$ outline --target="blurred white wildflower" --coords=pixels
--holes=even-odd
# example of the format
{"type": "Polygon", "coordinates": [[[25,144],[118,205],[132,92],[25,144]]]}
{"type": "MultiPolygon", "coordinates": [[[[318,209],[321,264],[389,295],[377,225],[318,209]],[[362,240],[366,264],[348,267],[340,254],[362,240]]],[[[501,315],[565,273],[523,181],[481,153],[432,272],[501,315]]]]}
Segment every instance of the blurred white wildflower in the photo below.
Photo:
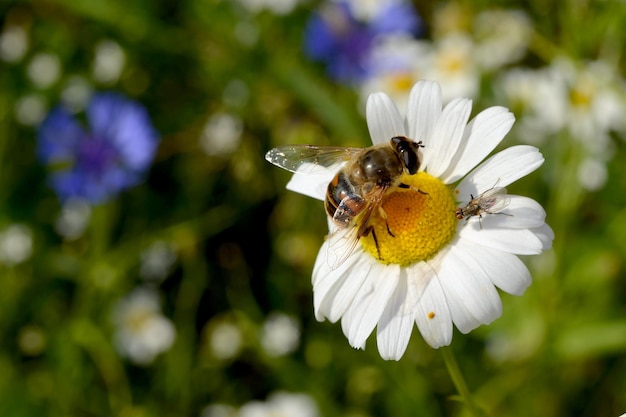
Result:
{"type": "Polygon", "coordinates": [[[445,103],[458,96],[473,98],[477,96],[480,84],[480,70],[476,62],[474,41],[468,35],[461,33],[452,33],[442,38],[435,40],[429,53],[421,57],[419,61],[423,78],[427,80],[437,80],[442,86],[444,93],[442,98],[445,103]]]}
{"type": "Polygon", "coordinates": [[[98,43],[95,48],[95,54],[92,66],[93,76],[96,81],[107,84],[115,83],[121,75],[126,61],[126,56],[124,51],[119,44],[111,40],[105,40],[98,43]]]}
{"type": "Polygon", "coordinates": [[[626,87],[623,79],[617,76],[618,72],[613,70],[609,64],[603,61],[596,61],[587,63],[581,66],[566,58],[558,58],[552,64],[550,70],[561,77],[561,84],[563,89],[561,99],[566,108],[564,124],[572,136],[579,139],[590,150],[597,154],[604,153],[609,140],[609,131],[625,132],[626,128],[625,118],[626,108],[624,101],[626,94],[626,87]]]}
{"type": "Polygon", "coordinates": [[[209,341],[212,354],[218,359],[224,360],[228,360],[236,357],[241,350],[243,342],[243,336],[241,331],[237,325],[230,320],[224,319],[220,319],[216,322],[211,324],[211,328],[209,331],[209,341]]]}
{"type": "Polygon", "coordinates": [[[23,58],[28,48],[28,38],[26,30],[20,26],[14,25],[8,25],[0,35],[0,59],[6,62],[17,62],[23,58]]]}
{"type": "Polygon", "coordinates": [[[38,53],[31,60],[27,68],[27,73],[30,79],[36,87],[43,89],[51,86],[60,78],[62,69],[61,68],[61,62],[57,55],[49,53],[38,53]]]}
{"type": "Polygon", "coordinates": [[[515,69],[510,71],[501,78],[500,87],[504,95],[518,115],[519,119],[518,134],[523,142],[538,144],[560,133],[566,133],[568,138],[574,142],[572,146],[580,147],[585,156],[577,168],[579,182],[583,188],[592,191],[601,188],[606,182],[608,175],[606,164],[613,156],[613,146],[611,142],[611,133],[616,132],[622,134],[626,133],[626,100],[626,83],[605,61],[597,61],[578,64],[567,58],[558,57],[547,67],[536,70],[524,69],[515,69]]]}
{"type": "Polygon", "coordinates": [[[595,191],[600,189],[605,185],[608,178],[608,171],[605,162],[592,158],[588,157],[583,159],[583,160],[579,166],[577,174],[579,182],[583,188],[589,191],[595,191]]]}
{"type": "Polygon", "coordinates": [[[252,401],[245,404],[239,409],[239,417],[319,417],[320,413],[316,403],[309,395],[284,392],[275,392],[269,396],[265,402],[257,401],[252,401]]]}
{"type": "Polygon", "coordinates": [[[0,263],[9,266],[13,266],[23,262],[31,256],[32,252],[32,234],[29,228],[23,225],[17,224],[12,224],[7,228],[0,232],[0,263]]]}
{"type": "Polygon", "coordinates": [[[530,128],[532,135],[544,138],[562,130],[566,131],[589,151],[597,155],[606,154],[610,131],[622,132],[626,131],[626,122],[623,116],[626,111],[626,106],[623,99],[626,95],[626,87],[623,79],[617,77],[606,62],[597,61],[578,66],[567,58],[558,58],[548,67],[536,70],[522,69],[512,70],[503,77],[501,86],[507,99],[511,102],[512,106],[521,110],[520,125],[530,128]]]}
{"type": "Polygon", "coordinates": [[[253,13],[259,13],[264,10],[267,10],[277,15],[285,15],[291,13],[301,0],[237,0],[241,5],[249,11],[253,13]]]}
{"type": "Polygon", "coordinates": [[[68,200],[64,203],[60,214],[55,223],[55,228],[60,235],[69,240],[77,239],[83,234],[91,218],[91,207],[89,203],[82,199],[73,198],[68,200]]]}
{"type": "Polygon", "coordinates": [[[546,69],[538,70],[516,68],[507,72],[500,78],[499,82],[503,95],[503,100],[507,101],[518,117],[518,133],[523,142],[535,145],[541,145],[547,137],[553,135],[563,127],[565,116],[560,83],[556,80],[554,74],[546,69]]]}
{"type": "Polygon", "coordinates": [[[121,355],[127,357],[133,362],[139,365],[149,365],[157,355],[168,350],[172,345],[175,339],[176,333],[173,323],[166,317],[161,314],[158,292],[139,287],[118,303],[114,310],[113,320],[116,327],[114,338],[116,346],[121,355]]]}
{"type": "MultiPolygon", "coordinates": [[[[360,93],[363,103],[372,92],[385,91],[397,103],[406,103],[411,89],[416,82],[422,79],[427,80],[437,80],[444,88],[443,100],[448,101],[455,97],[460,96],[472,98],[478,94],[480,83],[480,72],[474,56],[475,45],[470,37],[458,32],[446,36],[432,42],[414,39],[409,37],[386,37],[375,44],[369,62],[371,69],[371,76],[363,83],[360,93]]],[[[400,108],[401,113],[406,110],[406,106],[402,104],[400,108]]]]}
{"type": "Polygon", "coordinates": [[[214,156],[228,157],[239,148],[241,140],[241,136],[243,129],[243,122],[236,116],[225,113],[216,113],[211,116],[205,126],[200,139],[200,143],[204,151],[208,154],[214,156]]]}
{"type": "Polygon", "coordinates": [[[432,48],[431,43],[404,35],[386,36],[376,41],[373,48],[367,65],[371,72],[371,76],[366,79],[361,86],[360,95],[364,105],[368,96],[374,92],[385,91],[399,106],[400,112],[405,112],[410,90],[417,81],[424,78],[423,67],[419,62],[423,57],[429,54],[432,48]]]}
{"type": "MultiPolygon", "coordinates": [[[[433,41],[420,40],[410,37],[386,37],[377,40],[368,62],[371,74],[363,84],[360,92],[363,102],[372,93],[383,90],[396,102],[400,103],[408,101],[408,94],[414,83],[422,79],[435,80],[442,85],[445,93],[443,97],[444,102],[459,96],[471,98],[477,97],[480,87],[480,80],[483,73],[492,72],[523,57],[526,52],[532,28],[529,18],[522,11],[500,10],[490,10],[479,13],[473,18],[457,5],[450,4],[436,10],[433,20],[433,41]]],[[[376,1],[369,1],[359,7],[368,10],[368,3],[381,3],[376,1]]]]}
{"type": "Polygon", "coordinates": [[[526,14],[519,10],[488,10],[478,14],[474,21],[474,34],[476,43],[475,58],[482,69],[489,70],[494,70],[523,58],[526,53],[532,30],[532,23],[526,14]]]}
{"type": "Polygon", "coordinates": [[[47,109],[47,105],[43,96],[35,93],[24,96],[18,99],[15,104],[14,110],[16,119],[21,125],[32,126],[39,124],[45,117],[47,109]]]}
{"type": "Polygon", "coordinates": [[[475,45],[473,56],[478,66],[485,71],[492,71],[523,58],[526,53],[533,29],[532,21],[524,11],[519,9],[508,9],[492,8],[481,10],[476,13],[469,5],[458,2],[445,2],[435,8],[432,21],[433,39],[441,39],[454,34],[463,34],[470,37],[475,45]]]}
{"type": "Polygon", "coordinates": [[[86,107],[88,102],[92,95],[92,86],[86,79],[80,76],[72,76],[67,82],[61,94],[64,107],[73,112],[78,112],[84,110],[86,107]]]}
{"type": "Polygon", "coordinates": [[[267,354],[274,357],[281,356],[291,353],[298,347],[300,340],[300,326],[298,321],[294,318],[286,314],[274,312],[269,314],[262,327],[261,332],[261,345],[267,354]]]}
{"type": "Polygon", "coordinates": [[[161,282],[166,278],[177,259],[176,253],[172,247],[168,242],[160,241],[155,242],[141,254],[140,276],[146,281],[153,282],[161,282]]]}

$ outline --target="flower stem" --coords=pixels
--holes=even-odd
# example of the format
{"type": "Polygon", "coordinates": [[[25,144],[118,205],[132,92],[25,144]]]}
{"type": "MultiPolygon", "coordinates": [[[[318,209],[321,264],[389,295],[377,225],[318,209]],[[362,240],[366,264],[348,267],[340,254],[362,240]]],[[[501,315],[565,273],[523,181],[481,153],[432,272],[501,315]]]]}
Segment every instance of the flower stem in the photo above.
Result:
{"type": "Polygon", "coordinates": [[[464,378],[461,372],[451,347],[444,347],[440,349],[449,374],[454,384],[461,399],[465,404],[471,416],[476,417],[481,417],[485,415],[479,408],[473,400],[464,378]]]}

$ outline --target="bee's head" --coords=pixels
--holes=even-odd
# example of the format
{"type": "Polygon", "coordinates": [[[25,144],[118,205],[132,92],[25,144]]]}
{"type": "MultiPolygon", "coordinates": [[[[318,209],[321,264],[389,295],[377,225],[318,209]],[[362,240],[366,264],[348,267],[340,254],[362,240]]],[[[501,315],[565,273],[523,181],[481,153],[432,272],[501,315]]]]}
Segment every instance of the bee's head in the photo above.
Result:
{"type": "Polygon", "coordinates": [[[421,164],[421,157],[419,148],[424,147],[421,141],[415,142],[404,136],[396,136],[391,139],[391,145],[400,157],[406,171],[411,175],[416,174],[421,164]]]}

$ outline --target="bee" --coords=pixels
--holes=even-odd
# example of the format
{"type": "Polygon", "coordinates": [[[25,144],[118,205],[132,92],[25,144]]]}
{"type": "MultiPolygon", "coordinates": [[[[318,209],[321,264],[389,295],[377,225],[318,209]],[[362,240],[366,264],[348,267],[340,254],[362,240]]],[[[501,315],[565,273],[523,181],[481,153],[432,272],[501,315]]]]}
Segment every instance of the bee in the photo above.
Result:
{"type": "Polygon", "coordinates": [[[455,212],[455,216],[460,220],[465,219],[467,223],[473,217],[478,216],[480,227],[482,228],[481,219],[483,214],[493,214],[512,215],[510,214],[500,212],[509,205],[510,199],[507,195],[507,190],[503,187],[496,187],[497,183],[493,187],[485,191],[476,197],[470,194],[471,199],[465,207],[458,207],[455,212]]]}
{"type": "MultiPolygon", "coordinates": [[[[412,188],[400,181],[403,174],[413,175],[417,173],[421,163],[421,155],[422,141],[416,142],[404,136],[394,136],[389,142],[365,148],[303,145],[291,145],[278,147],[271,150],[265,156],[266,160],[275,165],[292,172],[313,173],[316,167],[337,167],[338,171],[327,186],[325,198],[325,210],[332,221],[337,227],[337,231],[329,235],[329,259],[332,267],[336,268],[349,257],[359,240],[371,233],[378,250],[378,243],[373,226],[369,223],[377,210],[383,219],[386,218],[382,205],[383,199],[389,190],[397,188],[412,188]]],[[[394,235],[387,224],[387,233],[394,235]]]]}

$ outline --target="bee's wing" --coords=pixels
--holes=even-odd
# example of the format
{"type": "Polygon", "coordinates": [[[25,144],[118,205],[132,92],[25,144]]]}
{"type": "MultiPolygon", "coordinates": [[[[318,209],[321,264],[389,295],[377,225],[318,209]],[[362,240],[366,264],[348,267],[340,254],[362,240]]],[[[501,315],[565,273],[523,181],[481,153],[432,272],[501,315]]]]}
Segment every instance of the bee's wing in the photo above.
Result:
{"type": "Polygon", "coordinates": [[[358,231],[357,227],[349,227],[347,228],[338,228],[327,237],[328,243],[326,252],[328,265],[332,270],[336,269],[346,261],[353,252],[359,240],[358,231]]]}
{"type": "Polygon", "coordinates": [[[479,205],[481,209],[488,213],[492,214],[497,213],[501,211],[509,205],[510,199],[507,195],[507,190],[503,187],[495,187],[486,191],[479,196],[477,200],[479,205]]]}
{"type": "MultiPolygon", "coordinates": [[[[340,228],[335,232],[329,236],[327,256],[329,265],[333,270],[339,267],[353,252],[360,238],[370,233],[370,222],[372,215],[382,204],[382,200],[387,188],[382,187],[367,196],[367,205],[359,215],[345,228],[340,228]]],[[[336,216],[346,205],[346,197],[339,205],[335,214],[336,216]]]]}
{"type": "Polygon", "coordinates": [[[269,162],[288,171],[309,174],[314,173],[321,167],[339,166],[343,162],[347,161],[357,154],[361,152],[363,148],[328,146],[300,145],[287,145],[271,149],[265,154],[265,159],[269,162]]]}

